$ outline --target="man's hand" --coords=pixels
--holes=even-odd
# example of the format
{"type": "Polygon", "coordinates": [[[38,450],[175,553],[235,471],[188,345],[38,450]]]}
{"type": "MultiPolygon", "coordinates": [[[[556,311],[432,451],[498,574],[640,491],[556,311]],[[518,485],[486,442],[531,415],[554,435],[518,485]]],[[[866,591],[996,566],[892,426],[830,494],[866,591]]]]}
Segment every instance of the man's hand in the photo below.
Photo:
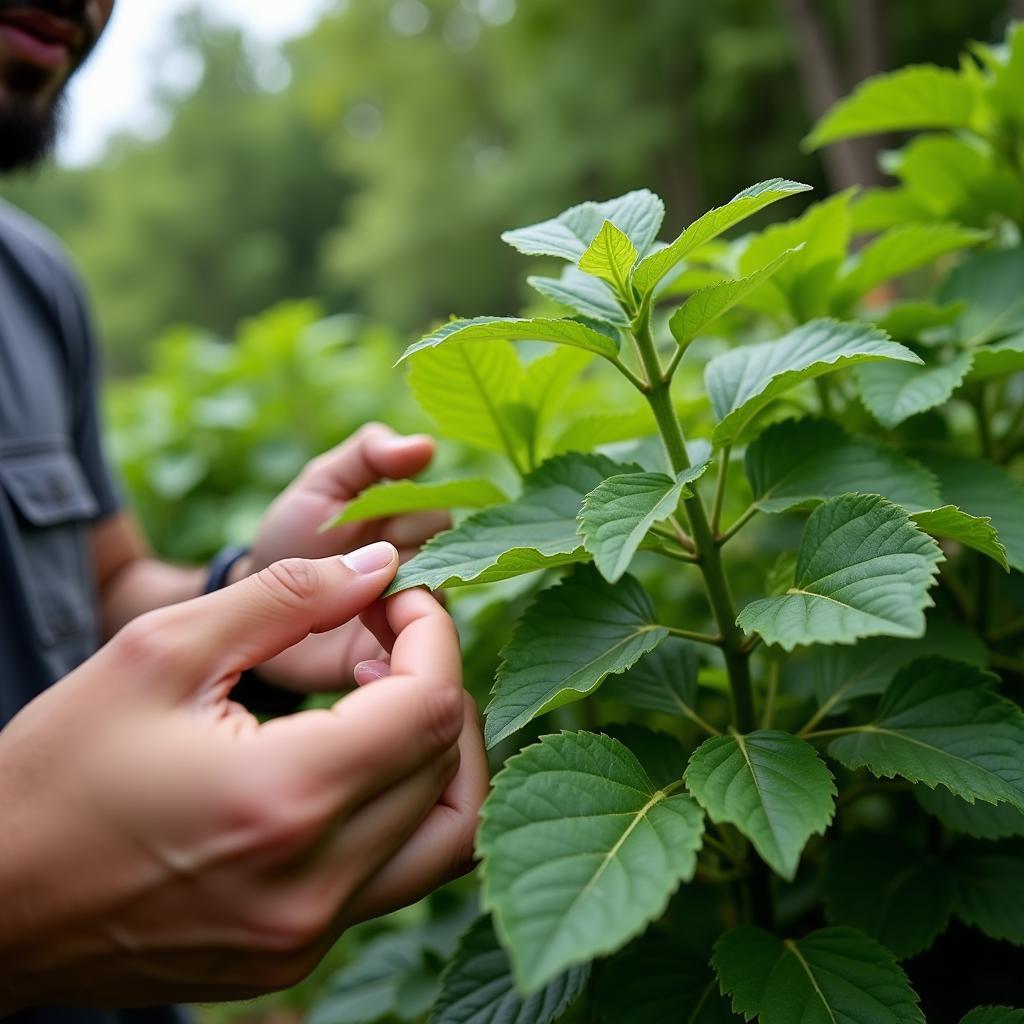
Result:
{"type": "MultiPolygon", "coordinates": [[[[382,539],[396,546],[403,561],[415,554],[424,542],[451,523],[446,513],[432,512],[343,525],[322,533],[319,528],[366,488],[385,479],[400,479],[420,473],[434,455],[434,441],[427,435],[400,436],[382,424],[370,423],[336,448],[315,458],[276,500],[266,514],[247,560],[239,568],[239,574],[257,571],[275,561],[287,557],[317,558],[350,550],[382,539]]],[[[355,667],[365,660],[382,658],[381,644],[356,621],[327,634],[316,636],[260,668],[260,675],[269,682],[299,691],[335,691],[353,685],[355,667]]]]}
{"type": "Polygon", "coordinates": [[[80,668],[28,705],[0,735],[0,800],[5,822],[0,847],[0,1013],[45,1003],[115,1005],[242,998],[289,985],[304,977],[346,926],[416,899],[466,867],[488,776],[476,717],[461,688],[460,656],[454,625],[439,604],[425,591],[410,591],[374,604],[396,571],[397,553],[385,544],[348,557],[280,562],[221,592],[140,616],[80,668]],[[262,724],[227,698],[238,674],[314,634],[329,632],[368,607],[367,617],[391,652],[390,675],[347,696],[329,710],[308,711],[262,724]]]}

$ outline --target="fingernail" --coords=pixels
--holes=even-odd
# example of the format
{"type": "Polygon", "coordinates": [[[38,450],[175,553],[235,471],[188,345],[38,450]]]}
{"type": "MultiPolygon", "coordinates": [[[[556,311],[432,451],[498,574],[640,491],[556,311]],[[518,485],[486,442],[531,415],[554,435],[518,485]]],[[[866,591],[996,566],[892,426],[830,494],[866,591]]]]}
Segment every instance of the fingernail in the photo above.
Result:
{"type": "Polygon", "coordinates": [[[432,439],[429,435],[423,434],[416,434],[405,436],[397,436],[389,439],[388,446],[394,450],[399,450],[419,446],[425,443],[432,443],[432,439]]]}
{"type": "Polygon", "coordinates": [[[354,668],[354,677],[357,683],[363,685],[383,678],[389,674],[390,668],[389,663],[379,660],[368,660],[357,664],[354,668]]]}
{"type": "Polygon", "coordinates": [[[341,556],[344,563],[355,572],[362,574],[369,574],[385,568],[392,564],[397,558],[397,551],[394,546],[386,542],[377,542],[341,556]]]}

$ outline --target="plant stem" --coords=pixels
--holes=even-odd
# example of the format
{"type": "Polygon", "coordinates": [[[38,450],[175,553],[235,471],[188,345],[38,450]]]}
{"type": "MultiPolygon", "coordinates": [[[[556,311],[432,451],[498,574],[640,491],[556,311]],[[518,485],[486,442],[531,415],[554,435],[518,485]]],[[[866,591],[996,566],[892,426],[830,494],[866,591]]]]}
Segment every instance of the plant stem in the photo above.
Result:
{"type": "Polygon", "coordinates": [[[681,628],[673,627],[665,627],[672,636],[674,636],[713,646],[721,646],[723,639],[719,636],[715,636],[681,628]]]}
{"type": "Polygon", "coordinates": [[[711,519],[711,530],[714,535],[718,534],[727,481],[731,451],[731,445],[725,445],[720,452],[720,462],[712,508],[711,519]]]}
{"type": "Polygon", "coordinates": [[[770,729],[773,723],[775,704],[779,686],[781,671],[781,664],[777,659],[773,659],[770,663],[768,671],[768,684],[762,711],[761,729],[770,729]]]}
{"type": "Polygon", "coordinates": [[[727,530],[718,536],[717,541],[719,545],[723,545],[734,536],[756,515],[759,510],[754,505],[750,505],[734,522],[727,530]]]}

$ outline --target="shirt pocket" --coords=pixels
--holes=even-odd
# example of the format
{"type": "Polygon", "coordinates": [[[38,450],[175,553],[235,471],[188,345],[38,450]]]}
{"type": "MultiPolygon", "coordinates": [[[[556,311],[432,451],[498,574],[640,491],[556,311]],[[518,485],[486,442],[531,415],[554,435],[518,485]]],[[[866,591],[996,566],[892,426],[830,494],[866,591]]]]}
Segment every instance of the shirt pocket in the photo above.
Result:
{"type": "Polygon", "coordinates": [[[89,525],[98,513],[98,504],[76,457],[68,450],[56,449],[0,454],[0,487],[5,493],[13,515],[12,540],[22,596],[29,609],[40,643],[51,648],[87,630],[95,632],[97,625],[95,585],[89,549],[89,525]]]}

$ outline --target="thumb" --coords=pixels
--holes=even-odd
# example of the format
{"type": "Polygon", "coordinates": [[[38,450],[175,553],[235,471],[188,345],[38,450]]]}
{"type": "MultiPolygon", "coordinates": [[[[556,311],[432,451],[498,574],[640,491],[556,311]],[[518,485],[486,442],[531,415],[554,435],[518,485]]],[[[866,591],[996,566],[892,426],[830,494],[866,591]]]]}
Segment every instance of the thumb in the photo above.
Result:
{"type": "Polygon", "coordinates": [[[379,597],[397,572],[398,554],[393,545],[380,541],[346,555],[315,560],[287,559],[275,563],[224,590],[157,612],[170,637],[181,637],[180,656],[174,660],[175,676],[190,691],[202,683],[231,676],[274,657],[314,633],[328,632],[350,620],[379,597]]]}

